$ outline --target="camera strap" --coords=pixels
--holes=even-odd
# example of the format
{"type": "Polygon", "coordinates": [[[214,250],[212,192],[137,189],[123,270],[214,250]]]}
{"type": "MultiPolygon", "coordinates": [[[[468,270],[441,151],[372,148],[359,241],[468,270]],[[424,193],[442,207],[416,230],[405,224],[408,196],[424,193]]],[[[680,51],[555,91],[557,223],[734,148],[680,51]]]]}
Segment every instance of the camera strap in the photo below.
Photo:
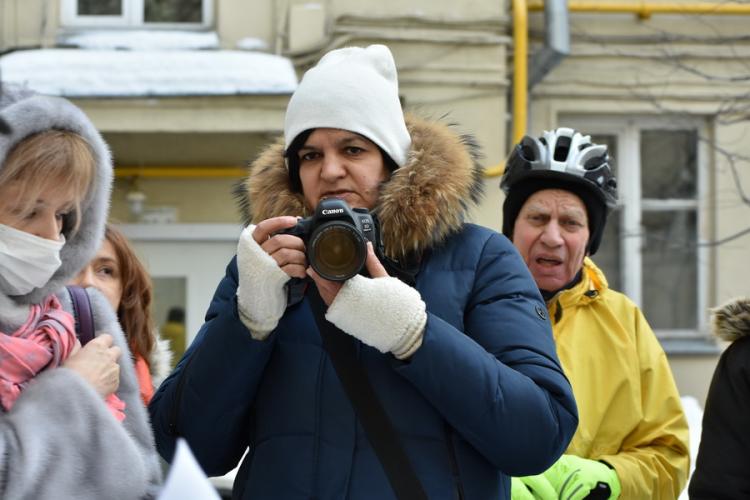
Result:
{"type": "Polygon", "coordinates": [[[399,500],[427,500],[427,496],[389,418],[379,400],[357,356],[355,339],[325,319],[326,306],[313,283],[307,290],[307,295],[310,300],[311,308],[320,332],[323,345],[329,356],[336,372],[371,445],[375,452],[387,476],[393,490],[399,500]]]}

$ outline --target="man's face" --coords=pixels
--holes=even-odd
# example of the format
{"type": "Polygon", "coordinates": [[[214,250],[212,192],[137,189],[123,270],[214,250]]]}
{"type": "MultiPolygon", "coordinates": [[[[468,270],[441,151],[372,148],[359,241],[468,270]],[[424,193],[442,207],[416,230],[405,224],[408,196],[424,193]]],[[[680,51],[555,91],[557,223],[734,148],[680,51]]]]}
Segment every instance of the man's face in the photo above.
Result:
{"type": "Polygon", "coordinates": [[[557,189],[545,189],[536,192],[528,198],[522,207],[516,220],[513,233],[513,242],[527,265],[538,286],[542,290],[554,292],[562,288],[570,282],[582,267],[590,232],[588,227],[587,212],[583,201],[576,195],[568,191],[557,189]]]}

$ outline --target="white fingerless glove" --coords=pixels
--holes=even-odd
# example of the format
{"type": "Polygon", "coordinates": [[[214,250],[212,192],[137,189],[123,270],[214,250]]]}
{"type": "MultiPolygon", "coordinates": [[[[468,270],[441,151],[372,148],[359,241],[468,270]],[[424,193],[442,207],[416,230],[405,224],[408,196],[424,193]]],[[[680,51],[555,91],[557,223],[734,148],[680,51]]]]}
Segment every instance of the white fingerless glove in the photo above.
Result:
{"type": "Polygon", "coordinates": [[[326,319],[345,332],[383,353],[390,352],[399,359],[407,359],[421,346],[427,318],[425,304],[422,300],[419,292],[394,277],[368,278],[357,274],[345,283],[328,309],[326,319]]]}
{"type": "Polygon", "coordinates": [[[262,249],[252,236],[255,225],[250,225],[242,231],[238,244],[237,261],[239,276],[239,285],[237,291],[237,299],[239,316],[244,325],[250,330],[252,338],[264,341],[277,325],[286,308],[287,302],[287,297],[285,285],[290,278],[278,265],[276,261],[262,249]]]}

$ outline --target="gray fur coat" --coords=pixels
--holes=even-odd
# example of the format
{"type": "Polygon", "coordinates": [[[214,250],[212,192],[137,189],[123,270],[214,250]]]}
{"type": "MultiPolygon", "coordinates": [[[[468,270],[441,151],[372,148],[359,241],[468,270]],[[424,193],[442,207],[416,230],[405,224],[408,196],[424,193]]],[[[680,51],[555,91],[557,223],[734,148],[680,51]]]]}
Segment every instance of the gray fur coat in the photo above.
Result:
{"type": "MultiPolygon", "coordinates": [[[[114,313],[104,297],[94,289],[88,289],[94,315],[96,334],[109,333],[123,352],[120,361],[120,385],[116,395],[126,403],[125,420],[121,423],[114,418],[103,400],[83,378],[68,368],[51,368],[39,374],[22,393],[9,412],[0,411],[0,499],[140,499],[153,492],[161,481],[161,472],[146,411],[142,404],[133,366],[125,340],[114,313]]],[[[9,296],[0,275],[0,331],[13,331],[25,321],[31,304],[38,303],[51,294],[56,292],[65,309],[71,311],[70,297],[62,287],[94,256],[101,242],[108,209],[112,178],[112,166],[108,148],[88,118],[74,105],[63,99],[37,95],[25,89],[3,85],[0,101],[0,116],[11,128],[10,134],[0,134],[0,166],[4,163],[10,149],[29,135],[52,128],[72,130],[82,135],[94,149],[97,165],[93,189],[81,206],[81,226],[78,232],[66,235],[66,242],[61,253],[62,265],[46,285],[23,296],[9,296]]]]}

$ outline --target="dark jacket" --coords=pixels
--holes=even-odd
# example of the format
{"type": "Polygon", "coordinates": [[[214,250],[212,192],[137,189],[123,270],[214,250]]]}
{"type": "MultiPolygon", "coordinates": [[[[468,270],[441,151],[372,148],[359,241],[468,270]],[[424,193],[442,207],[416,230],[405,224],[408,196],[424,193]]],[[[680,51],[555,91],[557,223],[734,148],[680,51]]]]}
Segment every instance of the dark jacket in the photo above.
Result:
{"type": "Polygon", "coordinates": [[[750,299],[739,298],[714,311],[714,328],[717,335],[724,340],[732,342],[721,356],[714,373],[706,400],[702,426],[702,434],[695,469],[689,484],[690,499],[731,499],[750,498],[750,433],[747,428],[750,421],[750,299]]]}
{"type": "MultiPolygon", "coordinates": [[[[462,222],[468,201],[477,198],[482,177],[463,140],[441,125],[409,120],[413,143],[410,163],[396,171],[382,189],[376,211],[381,219],[386,255],[400,259],[414,251],[421,259],[415,285],[426,305],[428,316],[422,345],[406,363],[358,343],[358,355],[383,406],[392,421],[429,498],[455,498],[482,499],[509,497],[509,476],[542,472],[561,455],[576,428],[577,414],[571,390],[557,359],[545,307],[531,276],[511,243],[497,232],[462,222]]],[[[172,455],[177,434],[186,438],[208,475],[221,475],[233,468],[247,446],[251,448],[235,480],[234,498],[394,498],[393,493],[324,349],[306,298],[290,306],[267,341],[254,341],[239,319],[236,306],[237,266],[232,260],[208,311],[205,324],[174,372],[160,388],[150,406],[159,450],[166,458],[172,455]]],[[[300,199],[288,190],[281,145],[270,147],[254,164],[248,183],[253,219],[259,221],[275,214],[304,215],[300,199]]]]}

